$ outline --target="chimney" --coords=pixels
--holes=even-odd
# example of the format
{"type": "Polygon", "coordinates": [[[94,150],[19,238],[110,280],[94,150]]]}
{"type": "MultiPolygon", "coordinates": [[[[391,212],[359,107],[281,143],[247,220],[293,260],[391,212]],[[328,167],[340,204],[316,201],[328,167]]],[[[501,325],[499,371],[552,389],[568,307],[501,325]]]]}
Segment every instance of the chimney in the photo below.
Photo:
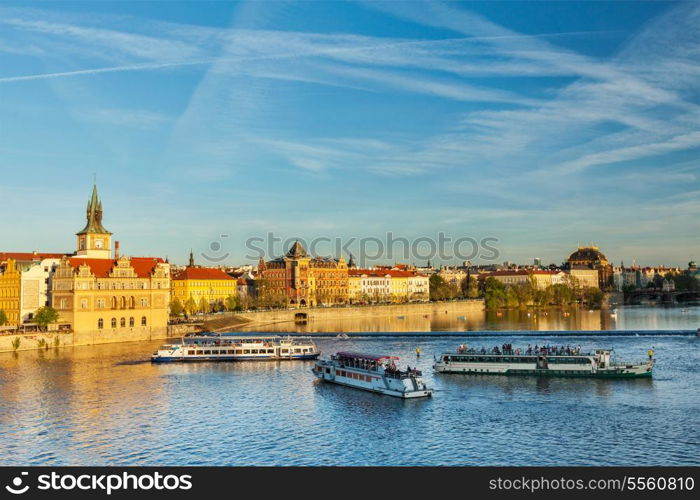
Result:
{"type": "Polygon", "coordinates": [[[119,240],[115,241],[115,260],[118,260],[119,258],[119,240]]]}

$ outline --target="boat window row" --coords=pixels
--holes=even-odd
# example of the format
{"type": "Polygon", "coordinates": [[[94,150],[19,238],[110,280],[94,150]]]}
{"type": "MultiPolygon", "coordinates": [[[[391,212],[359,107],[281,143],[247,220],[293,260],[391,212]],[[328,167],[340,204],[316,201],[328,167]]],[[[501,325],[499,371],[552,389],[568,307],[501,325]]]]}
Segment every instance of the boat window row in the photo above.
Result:
{"type": "Polygon", "coordinates": [[[368,375],[360,374],[343,370],[340,370],[335,373],[339,376],[361,381],[370,382],[372,381],[372,377],[368,375]]]}
{"type": "MultiPolygon", "coordinates": [[[[536,357],[530,356],[451,356],[449,360],[453,362],[478,363],[529,363],[531,364],[536,362],[536,357]]],[[[591,359],[584,357],[572,357],[570,356],[554,357],[549,356],[548,359],[549,363],[564,364],[591,364],[591,359]]]]}
{"type": "MultiPolygon", "coordinates": [[[[275,354],[275,349],[217,349],[213,350],[209,349],[203,350],[198,350],[190,349],[186,352],[190,355],[235,355],[264,354],[275,354]]],[[[311,349],[281,349],[281,355],[287,355],[291,353],[298,354],[305,354],[313,351],[311,349]]]]}

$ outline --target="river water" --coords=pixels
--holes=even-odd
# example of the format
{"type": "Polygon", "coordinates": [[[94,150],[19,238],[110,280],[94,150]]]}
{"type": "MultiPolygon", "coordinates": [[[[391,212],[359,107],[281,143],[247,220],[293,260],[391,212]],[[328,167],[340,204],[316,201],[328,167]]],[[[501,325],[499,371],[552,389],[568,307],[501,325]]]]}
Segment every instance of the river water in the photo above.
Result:
{"type": "MultiPolygon", "coordinates": [[[[490,346],[507,342],[517,345],[551,343],[613,348],[618,359],[642,359],[653,344],[658,361],[652,380],[541,379],[520,377],[437,375],[431,372],[432,356],[456,346],[461,340],[425,333],[414,337],[388,337],[377,334],[348,339],[318,338],[317,343],[325,355],[341,350],[356,350],[400,355],[402,364],[418,365],[435,394],[431,399],[405,401],[315,381],[310,362],[151,364],[147,358],[159,343],[141,342],[0,354],[0,465],[563,465],[700,465],[700,441],[697,418],[700,402],[700,339],[691,335],[610,337],[603,335],[566,337],[526,336],[505,331],[497,338],[470,338],[470,346],[490,346]],[[423,355],[416,360],[415,347],[420,347],[423,355]]],[[[696,306],[689,311],[657,309],[618,309],[618,326],[622,320],[627,328],[691,330],[699,327],[700,311],[696,306]]]]}

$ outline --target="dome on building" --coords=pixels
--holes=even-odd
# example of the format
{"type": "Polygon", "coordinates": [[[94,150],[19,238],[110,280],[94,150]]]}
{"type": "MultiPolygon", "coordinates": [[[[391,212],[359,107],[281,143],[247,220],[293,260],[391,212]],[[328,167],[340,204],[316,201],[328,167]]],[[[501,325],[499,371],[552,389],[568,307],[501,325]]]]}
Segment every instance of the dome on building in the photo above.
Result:
{"type": "Polygon", "coordinates": [[[587,247],[580,247],[568,257],[568,262],[572,264],[588,264],[599,263],[603,265],[607,264],[607,259],[605,255],[600,252],[598,248],[594,246],[587,247]]]}

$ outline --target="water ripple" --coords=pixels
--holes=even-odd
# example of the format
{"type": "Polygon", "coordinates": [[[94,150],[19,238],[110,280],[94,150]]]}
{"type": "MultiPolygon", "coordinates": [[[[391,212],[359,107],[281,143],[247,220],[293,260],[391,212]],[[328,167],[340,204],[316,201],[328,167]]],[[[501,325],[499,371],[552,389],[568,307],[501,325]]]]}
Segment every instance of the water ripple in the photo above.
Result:
{"type": "MultiPolygon", "coordinates": [[[[404,401],[317,382],[310,373],[310,363],[264,363],[151,365],[142,361],[157,343],[136,343],[0,355],[0,456],[4,465],[470,465],[700,465],[700,450],[695,419],[699,406],[700,358],[697,339],[690,337],[640,337],[608,338],[603,342],[623,358],[639,358],[653,342],[659,359],[654,380],[539,379],[489,376],[432,375],[432,356],[460,342],[450,338],[368,338],[345,340],[321,339],[317,342],[325,354],[342,349],[391,352],[423,370],[436,395],[430,400],[404,401]],[[419,345],[424,355],[417,361],[413,352],[419,345]]],[[[569,338],[565,342],[591,347],[601,339],[569,338]]],[[[553,341],[529,337],[525,343],[553,341]]],[[[515,336],[511,343],[523,343],[515,336]]]]}

